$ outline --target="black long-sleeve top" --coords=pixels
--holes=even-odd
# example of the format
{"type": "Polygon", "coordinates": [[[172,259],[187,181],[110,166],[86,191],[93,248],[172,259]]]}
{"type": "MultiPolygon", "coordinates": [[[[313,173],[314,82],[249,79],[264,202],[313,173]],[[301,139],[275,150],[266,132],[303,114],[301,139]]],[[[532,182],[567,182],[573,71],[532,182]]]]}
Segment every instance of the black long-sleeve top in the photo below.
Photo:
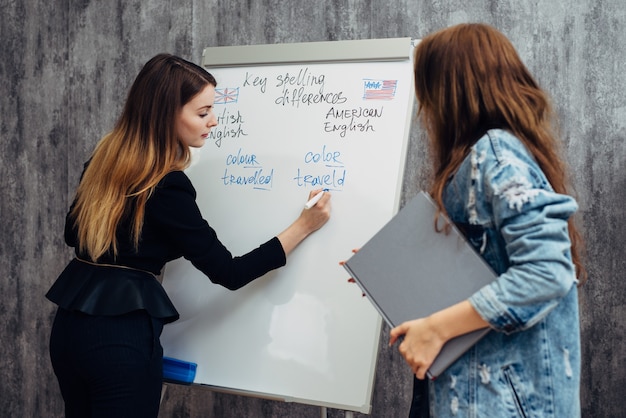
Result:
{"type": "Polygon", "coordinates": [[[275,237],[243,256],[233,257],[229,250],[220,242],[215,232],[203,218],[195,201],[196,192],[187,176],[182,171],[174,171],[164,176],[146,203],[143,227],[137,251],[131,239],[129,219],[122,220],[117,231],[118,255],[106,254],[99,259],[97,265],[83,261],[89,259],[86,254],[81,254],[78,248],[78,237],[69,212],[67,216],[65,228],[65,242],[75,248],[77,258],[71,261],[45,296],[63,308],[98,315],[117,315],[144,308],[153,316],[169,322],[178,319],[178,314],[156,277],[167,262],[182,257],[187,259],[214,282],[232,290],[237,289],[268,272],[285,264],[286,257],[279,240],[275,237]]]}

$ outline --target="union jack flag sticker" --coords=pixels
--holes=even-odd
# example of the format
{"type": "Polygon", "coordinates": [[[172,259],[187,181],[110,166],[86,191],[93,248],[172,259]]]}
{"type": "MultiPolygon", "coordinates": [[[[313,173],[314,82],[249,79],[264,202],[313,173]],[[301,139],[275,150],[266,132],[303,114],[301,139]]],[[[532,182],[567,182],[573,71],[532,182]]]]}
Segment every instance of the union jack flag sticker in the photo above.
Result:
{"type": "Polygon", "coordinates": [[[215,104],[220,104],[237,103],[239,94],[239,88],[215,88],[215,104]]]}

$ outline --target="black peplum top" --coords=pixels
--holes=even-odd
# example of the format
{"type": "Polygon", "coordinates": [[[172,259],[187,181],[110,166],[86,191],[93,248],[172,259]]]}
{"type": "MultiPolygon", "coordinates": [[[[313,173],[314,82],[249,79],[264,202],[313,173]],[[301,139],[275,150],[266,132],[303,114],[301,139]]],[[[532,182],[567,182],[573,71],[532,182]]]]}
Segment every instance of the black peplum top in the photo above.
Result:
{"type": "Polygon", "coordinates": [[[129,220],[123,220],[117,230],[118,248],[117,258],[107,253],[95,263],[88,262],[88,256],[79,252],[77,234],[69,211],[66,218],[65,231],[65,242],[76,249],[76,258],[70,262],[45,296],[63,309],[79,311],[93,315],[121,315],[135,310],[144,309],[152,316],[170,323],[178,318],[178,313],[157,278],[166,262],[182,257],[187,259],[213,282],[232,290],[240,288],[271,270],[283,266],[286,262],[286,256],[278,238],[274,237],[245,255],[233,257],[229,250],[220,242],[213,228],[203,219],[195,200],[196,192],[187,176],[181,171],[174,171],[164,176],[146,203],[144,222],[138,248],[134,248],[131,238],[129,220]]]}

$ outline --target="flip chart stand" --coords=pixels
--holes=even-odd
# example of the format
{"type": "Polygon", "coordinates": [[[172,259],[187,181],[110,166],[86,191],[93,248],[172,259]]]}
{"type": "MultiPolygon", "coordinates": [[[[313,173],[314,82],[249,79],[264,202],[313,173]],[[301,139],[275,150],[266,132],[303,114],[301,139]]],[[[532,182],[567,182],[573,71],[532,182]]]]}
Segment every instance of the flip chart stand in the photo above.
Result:
{"type": "Polygon", "coordinates": [[[368,413],[370,409],[382,319],[354,285],[347,283],[347,274],[338,262],[349,257],[351,249],[366,241],[398,211],[409,129],[413,113],[411,38],[389,39],[205,48],[201,65],[217,78],[215,109],[219,125],[213,128],[204,147],[194,154],[192,164],[186,172],[197,191],[197,202],[203,215],[233,255],[244,254],[286,228],[301,212],[311,190],[329,188],[332,205],[331,220],[292,251],[285,265],[233,293],[212,283],[183,258],[167,264],[162,283],[181,315],[179,320],[164,327],[162,341],[165,355],[198,364],[194,382],[217,391],[368,413]]]}

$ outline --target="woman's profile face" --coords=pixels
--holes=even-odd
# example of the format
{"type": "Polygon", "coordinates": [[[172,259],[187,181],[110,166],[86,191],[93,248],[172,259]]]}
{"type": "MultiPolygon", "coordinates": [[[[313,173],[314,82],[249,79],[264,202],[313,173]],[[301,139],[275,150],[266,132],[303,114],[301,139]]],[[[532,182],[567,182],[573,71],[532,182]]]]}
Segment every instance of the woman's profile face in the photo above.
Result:
{"type": "Polygon", "coordinates": [[[181,141],[188,146],[197,148],[203,146],[207,138],[212,127],[217,126],[217,119],[214,113],[215,87],[209,84],[204,89],[183,106],[176,120],[176,131],[181,141]]]}

